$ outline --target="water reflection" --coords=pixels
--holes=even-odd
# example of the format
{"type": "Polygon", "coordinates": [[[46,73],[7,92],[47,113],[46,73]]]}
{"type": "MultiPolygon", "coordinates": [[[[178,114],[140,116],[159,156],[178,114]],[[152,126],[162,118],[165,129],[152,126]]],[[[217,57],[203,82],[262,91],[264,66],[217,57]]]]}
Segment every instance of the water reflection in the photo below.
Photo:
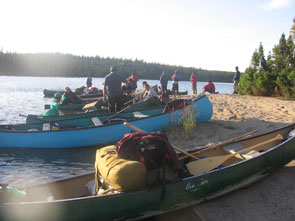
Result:
{"type": "Polygon", "coordinates": [[[0,148],[0,184],[6,183],[15,186],[24,186],[42,183],[57,179],[81,174],[94,171],[94,165],[96,148],[65,149],[14,149],[0,148]]]}
{"type": "MultiPolygon", "coordinates": [[[[47,182],[60,178],[82,174],[94,171],[94,165],[96,148],[70,149],[51,149],[47,150],[41,149],[14,149],[0,148],[0,183],[6,183],[18,186],[23,186],[47,182]]],[[[62,90],[67,86],[73,90],[80,87],[85,84],[86,78],[67,78],[45,77],[18,77],[0,76],[0,124],[8,124],[21,123],[25,122],[25,118],[18,115],[20,114],[24,115],[31,114],[42,114],[44,111],[44,105],[52,103],[52,98],[43,98],[43,89],[58,90],[62,90]]],[[[216,89],[219,93],[232,93],[233,84],[225,83],[215,83],[216,89]]],[[[188,91],[191,95],[191,83],[188,81],[180,81],[179,86],[179,91],[188,91]]],[[[103,78],[93,78],[93,86],[102,89],[103,78]]],[[[198,82],[197,87],[200,94],[202,86],[208,82],[198,82]]],[[[159,80],[147,80],[150,85],[159,84],[159,80]]],[[[138,81],[138,89],[141,89],[143,80],[138,81]]],[[[168,88],[172,88],[172,82],[169,81],[168,88]]]]}

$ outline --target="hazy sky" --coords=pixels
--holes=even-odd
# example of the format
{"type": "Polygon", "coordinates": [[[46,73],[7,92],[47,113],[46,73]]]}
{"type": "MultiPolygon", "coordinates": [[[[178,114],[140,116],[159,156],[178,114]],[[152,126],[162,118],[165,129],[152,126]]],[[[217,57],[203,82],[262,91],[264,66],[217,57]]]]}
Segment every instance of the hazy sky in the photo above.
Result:
{"type": "Polygon", "coordinates": [[[55,52],[68,53],[76,55],[111,57],[143,60],[149,62],[155,62],[165,64],[187,66],[211,70],[217,70],[234,71],[234,66],[239,66],[242,72],[248,66],[253,53],[262,41],[266,55],[279,41],[280,36],[284,32],[288,38],[292,20],[295,16],[295,0],[80,0],[0,0],[0,47],[5,52],[55,52]]]}

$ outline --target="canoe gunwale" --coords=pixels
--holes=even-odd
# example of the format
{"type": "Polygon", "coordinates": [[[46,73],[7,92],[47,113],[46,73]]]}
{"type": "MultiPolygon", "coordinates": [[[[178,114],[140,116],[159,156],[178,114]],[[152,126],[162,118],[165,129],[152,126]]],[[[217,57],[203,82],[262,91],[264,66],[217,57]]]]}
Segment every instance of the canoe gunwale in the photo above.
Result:
{"type": "MultiPolygon", "coordinates": [[[[84,130],[102,127],[106,127],[115,125],[120,124],[122,124],[122,122],[113,122],[115,123],[101,125],[77,128],[71,128],[55,130],[41,131],[36,131],[16,130],[11,130],[7,129],[7,130],[1,128],[0,131],[2,133],[50,133],[54,133],[67,131],[84,130]]],[[[5,127],[3,126],[12,127],[18,126],[33,125],[39,125],[45,123],[51,123],[59,121],[65,121],[77,119],[91,118],[96,116],[82,116],[84,117],[73,118],[71,119],[65,119],[50,121],[32,123],[26,124],[27,123],[19,124],[14,124],[0,125],[0,126],[5,127]]],[[[129,122],[138,121],[148,119],[159,116],[178,112],[183,110],[183,108],[181,108],[181,109],[173,111],[174,112],[163,113],[151,115],[147,117],[143,118],[136,118],[128,120],[125,121],[129,122]]],[[[185,106],[186,107],[192,106],[193,105],[199,100],[205,97],[206,97],[206,94],[195,99],[191,99],[192,103],[185,106]]],[[[144,110],[150,110],[159,109],[159,107],[154,107],[156,108],[147,108],[144,110]]],[[[108,113],[104,114],[102,114],[96,115],[98,116],[111,115],[108,113]]],[[[135,110],[130,111],[123,112],[126,113],[132,112],[135,110]]],[[[186,100],[191,100],[189,99],[183,99],[186,100]]]]}
{"type": "MultiPolygon", "coordinates": [[[[257,158],[261,158],[266,155],[270,153],[275,151],[291,141],[294,140],[293,142],[295,143],[295,136],[293,137],[288,137],[278,144],[262,152],[258,155],[248,159],[244,159],[241,161],[236,163],[221,167],[222,168],[217,168],[213,170],[196,175],[191,177],[185,178],[183,179],[189,179],[193,177],[197,177],[209,175],[216,172],[221,171],[228,170],[241,164],[244,164],[257,158]]],[[[267,133],[262,134],[249,137],[245,138],[243,138],[233,143],[237,143],[243,141],[249,140],[255,138],[262,137],[272,133],[276,133],[277,132],[285,129],[289,127],[295,129],[295,123],[285,127],[279,128],[275,130],[271,131],[267,133]]],[[[201,149],[199,150],[204,150],[202,149],[201,149]]]]}
{"type": "MultiPolygon", "coordinates": [[[[7,209],[15,209],[20,207],[24,209],[37,207],[38,208],[42,207],[50,209],[61,206],[67,206],[68,212],[63,214],[61,218],[70,220],[73,216],[72,212],[79,215],[78,219],[89,218],[90,212],[93,212],[92,219],[99,218],[101,214],[110,219],[118,219],[122,218],[131,219],[135,219],[147,217],[187,207],[224,195],[251,184],[263,178],[275,169],[281,167],[285,162],[293,159],[295,155],[295,137],[290,137],[263,152],[258,156],[235,163],[231,165],[216,169],[209,172],[181,179],[167,184],[165,189],[172,195],[166,194],[166,198],[161,200],[160,196],[162,186],[160,185],[150,190],[144,189],[136,191],[98,196],[89,196],[56,200],[49,202],[45,201],[17,203],[0,203],[0,211],[7,209]],[[99,210],[99,206],[108,205],[117,201],[119,204],[123,200],[134,200],[136,201],[145,196],[147,197],[148,205],[141,201],[138,204],[122,206],[127,210],[120,210],[110,209],[105,212],[103,208],[99,210]],[[208,187],[204,185],[204,189],[190,192],[186,187],[190,184],[197,184],[204,180],[208,180],[208,187]],[[92,207],[82,212],[69,210],[85,204],[92,207]],[[234,177],[237,172],[241,172],[238,177],[234,177]],[[142,205],[147,205],[144,208],[140,207],[142,205]],[[266,155],[270,159],[265,159],[266,155]],[[288,152],[291,151],[291,156],[288,152]],[[157,198],[152,200],[150,198],[157,198]],[[150,205],[154,203],[157,205],[150,205]]],[[[241,139],[235,142],[236,144],[242,140],[248,140],[269,135],[269,134],[278,132],[285,129],[290,130],[294,129],[294,124],[293,124],[262,134],[241,139]]],[[[51,183],[61,182],[68,179],[64,178],[56,181],[52,181],[51,183]]],[[[76,177],[92,175],[95,173],[88,173],[76,177]]]]}

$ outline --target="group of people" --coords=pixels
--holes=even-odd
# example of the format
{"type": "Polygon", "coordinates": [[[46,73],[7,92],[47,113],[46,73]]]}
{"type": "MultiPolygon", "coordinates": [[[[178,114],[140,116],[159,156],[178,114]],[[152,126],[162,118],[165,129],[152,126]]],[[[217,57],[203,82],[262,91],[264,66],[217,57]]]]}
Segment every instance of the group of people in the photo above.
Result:
{"type": "Polygon", "coordinates": [[[116,112],[121,110],[121,107],[124,101],[131,100],[137,87],[137,83],[138,79],[135,76],[135,72],[131,73],[130,77],[127,79],[120,74],[119,74],[117,69],[114,65],[110,69],[110,73],[104,77],[103,99],[104,101],[108,100],[108,104],[109,112],[116,112]],[[123,87],[122,83],[124,83],[123,87]]]}
{"type": "MultiPolygon", "coordinates": [[[[110,69],[110,73],[104,77],[103,100],[108,102],[108,107],[110,112],[120,111],[123,103],[133,98],[137,85],[138,80],[133,72],[128,79],[119,74],[117,69],[114,65],[110,69]]],[[[170,79],[173,81],[172,86],[172,95],[179,93],[179,83],[180,77],[177,69],[171,77],[171,78],[163,71],[160,77],[161,96],[168,95],[168,91],[167,86],[170,79]]],[[[81,103],[81,99],[77,97],[77,95],[68,87],[66,87],[64,94],[56,93],[54,97],[56,103],[60,104],[77,103],[81,103]]],[[[150,97],[157,96],[156,90],[152,87],[145,81],[143,81],[142,85],[144,89],[144,92],[141,96],[142,99],[146,99],[150,97]]],[[[208,78],[208,84],[202,87],[202,94],[205,94],[207,92],[212,94],[216,93],[214,83],[208,78]]],[[[197,94],[197,85],[198,77],[196,71],[193,71],[190,77],[190,81],[192,86],[192,91],[194,95],[197,94]]],[[[237,93],[237,88],[239,81],[240,77],[240,73],[238,67],[236,67],[236,72],[233,79],[234,85],[234,92],[232,93],[237,93]]],[[[86,86],[88,89],[92,87],[92,76],[88,75],[86,82],[86,86]]]]}
{"type": "MultiPolygon", "coordinates": [[[[131,100],[137,87],[137,83],[138,79],[135,77],[135,73],[132,73],[128,79],[127,79],[117,72],[117,68],[113,66],[110,68],[110,72],[104,79],[103,99],[108,101],[108,107],[110,112],[120,111],[123,101],[131,100]],[[123,82],[124,86],[121,86],[123,82]]],[[[179,93],[179,83],[180,77],[177,69],[171,77],[171,78],[163,71],[160,77],[161,96],[168,96],[168,91],[167,86],[170,79],[173,81],[172,86],[172,94],[175,95],[179,93]]],[[[142,84],[144,92],[141,96],[142,99],[146,99],[150,97],[157,96],[157,91],[152,87],[145,81],[143,81],[142,84]]],[[[189,80],[192,82],[192,88],[193,94],[197,94],[197,82],[198,78],[197,74],[194,70],[189,80]]],[[[208,80],[208,84],[204,86],[202,94],[209,93],[215,93],[215,87],[214,83],[210,80],[208,80]]]]}
{"type": "Polygon", "coordinates": [[[80,98],[73,92],[71,90],[69,87],[66,87],[64,93],[56,92],[53,97],[53,102],[50,107],[43,115],[44,116],[59,116],[59,112],[58,107],[59,104],[68,104],[70,103],[77,104],[82,102],[80,98]]]}
{"type": "MultiPolygon", "coordinates": [[[[173,75],[171,76],[171,80],[173,80],[172,87],[172,94],[175,95],[179,93],[179,83],[180,77],[178,71],[175,71],[173,75]]],[[[163,71],[161,77],[160,76],[160,81],[161,89],[163,94],[168,93],[167,87],[169,79],[168,75],[163,71]]],[[[193,71],[191,76],[190,77],[190,81],[192,85],[192,91],[194,95],[197,94],[197,85],[198,77],[196,71],[193,71]]],[[[202,94],[205,94],[206,92],[211,93],[215,93],[215,86],[213,82],[209,79],[208,82],[209,83],[202,88],[203,90],[202,94]]]]}
{"type": "MultiPolygon", "coordinates": [[[[215,91],[215,86],[213,82],[209,79],[208,80],[208,84],[207,84],[201,88],[203,89],[202,94],[205,94],[207,92],[212,94],[217,93],[219,93],[215,91]]],[[[234,89],[233,94],[237,94],[238,92],[238,90],[237,90],[240,79],[240,73],[239,68],[237,65],[235,68],[235,74],[233,80],[234,85],[234,89]]],[[[190,79],[192,86],[192,88],[193,94],[197,94],[197,89],[196,84],[197,86],[197,80],[198,78],[195,71],[194,71],[191,76],[190,79]]]]}

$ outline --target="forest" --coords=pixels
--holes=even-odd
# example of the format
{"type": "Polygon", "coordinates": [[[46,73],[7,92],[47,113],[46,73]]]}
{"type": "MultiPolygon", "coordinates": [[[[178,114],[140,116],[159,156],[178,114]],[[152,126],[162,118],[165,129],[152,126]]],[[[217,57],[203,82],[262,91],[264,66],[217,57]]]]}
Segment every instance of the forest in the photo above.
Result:
{"type": "Polygon", "coordinates": [[[265,59],[264,49],[262,43],[260,43],[258,50],[256,48],[252,56],[251,63],[249,67],[245,71],[241,78],[238,88],[238,92],[241,94],[246,94],[260,96],[272,96],[288,98],[295,99],[295,17],[293,20],[293,25],[291,28],[289,37],[287,39],[285,34],[283,33],[280,38],[278,44],[273,47],[272,51],[270,51],[265,59]]]}
{"type": "Polygon", "coordinates": [[[196,71],[198,76],[198,81],[206,81],[210,79],[215,82],[232,82],[234,72],[204,70],[191,67],[175,66],[156,63],[148,63],[142,60],[135,60],[116,58],[105,58],[97,56],[93,57],[81,56],[77,56],[68,54],[54,53],[33,53],[19,54],[21,53],[0,52],[0,75],[11,76],[36,76],[40,77],[44,76],[49,77],[84,77],[90,74],[94,77],[105,77],[109,72],[110,66],[116,66],[121,74],[127,78],[133,71],[139,79],[151,79],[155,80],[159,79],[162,72],[165,71],[168,75],[172,75],[177,69],[181,79],[189,82],[192,71],[196,71]]]}

